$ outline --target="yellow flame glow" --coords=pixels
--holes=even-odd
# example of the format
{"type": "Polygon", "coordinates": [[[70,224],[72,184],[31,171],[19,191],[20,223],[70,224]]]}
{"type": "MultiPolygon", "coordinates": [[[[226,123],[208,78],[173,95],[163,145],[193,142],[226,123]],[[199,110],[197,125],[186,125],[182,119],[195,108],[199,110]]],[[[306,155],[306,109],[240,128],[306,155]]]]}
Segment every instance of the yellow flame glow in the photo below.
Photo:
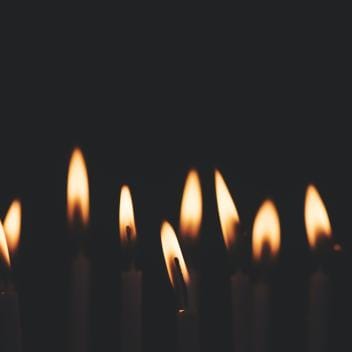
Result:
{"type": "Polygon", "coordinates": [[[121,189],[120,197],[119,214],[119,222],[120,236],[122,243],[127,242],[128,238],[127,237],[128,231],[130,232],[131,240],[135,240],[137,232],[135,223],[133,206],[131,193],[129,187],[124,184],[121,189]]]}
{"type": "Polygon", "coordinates": [[[181,235],[186,237],[195,238],[198,236],[201,224],[202,218],[202,196],[200,180],[199,176],[196,170],[192,169],[189,173],[186,180],[182,199],[181,203],[180,220],[180,225],[181,235]]]}
{"type": "Polygon", "coordinates": [[[8,248],[6,240],[5,234],[1,221],[0,222],[0,256],[2,260],[4,260],[7,266],[10,267],[10,257],[8,248]]]}
{"type": "Polygon", "coordinates": [[[305,207],[304,211],[305,223],[308,241],[312,250],[316,247],[319,237],[332,237],[332,230],[330,222],[326,208],[323,201],[314,185],[309,185],[307,188],[305,200],[305,207]]]}
{"type": "Polygon", "coordinates": [[[161,228],[161,238],[162,248],[167,269],[170,280],[173,286],[175,286],[173,275],[173,271],[175,264],[175,258],[178,258],[181,270],[182,275],[186,284],[190,283],[190,276],[183,257],[175,232],[171,225],[167,221],[163,221],[161,228]]]}
{"type": "Polygon", "coordinates": [[[21,229],[21,202],[16,199],[12,203],[8,211],[4,221],[4,229],[8,246],[9,251],[12,255],[15,252],[18,246],[20,237],[21,229]]]}
{"type": "Polygon", "coordinates": [[[252,245],[253,257],[256,261],[260,261],[263,253],[263,249],[265,245],[269,246],[270,250],[271,257],[275,257],[278,253],[280,248],[280,225],[279,216],[276,208],[274,204],[271,200],[266,200],[261,206],[257,213],[254,221],[253,230],[252,245]]]}
{"type": "Polygon", "coordinates": [[[215,185],[216,195],[218,210],[222,232],[226,247],[229,249],[233,244],[235,240],[236,233],[236,229],[239,223],[239,216],[233,200],[226,184],[223,177],[219,171],[215,169],[215,185]]]}
{"type": "Polygon", "coordinates": [[[83,225],[87,225],[89,221],[89,188],[87,168],[82,152],[79,148],[75,148],[73,152],[71,158],[69,166],[68,174],[67,193],[67,212],[69,221],[72,223],[74,222],[76,216],[78,216],[83,225]]]}

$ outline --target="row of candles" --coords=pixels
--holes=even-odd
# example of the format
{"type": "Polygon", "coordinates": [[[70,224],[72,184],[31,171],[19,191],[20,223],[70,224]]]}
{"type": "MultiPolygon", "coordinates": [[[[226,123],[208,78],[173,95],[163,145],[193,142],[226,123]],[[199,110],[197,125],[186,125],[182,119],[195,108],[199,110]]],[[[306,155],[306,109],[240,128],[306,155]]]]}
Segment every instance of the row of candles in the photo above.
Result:
{"type": "MultiPolygon", "coordinates": [[[[279,214],[273,201],[265,200],[259,209],[254,220],[252,232],[252,256],[254,264],[261,276],[253,289],[253,296],[250,292],[250,279],[244,269],[240,257],[245,235],[240,229],[240,219],[234,201],[223,177],[217,169],[215,173],[215,190],[219,220],[225,245],[228,251],[231,274],[231,287],[233,328],[232,333],[234,351],[267,351],[267,328],[269,324],[271,292],[270,275],[280,250],[281,236],[279,214]],[[252,309],[254,317],[251,327],[247,326],[250,296],[252,299],[252,309]]],[[[178,325],[179,351],[200,351],[199,314],[199,267],[197,249],[202,218],[202,195],[200,177],[194,169],[189,172],[186,180],[181,204],[180,221],[180,243],[173,227],[167,220],[163,221],[161,227],[161,245],[170,282],[174,290],[177,304],[176,314],[178,325]]],[[[86,243],[86,235],[89,230],[89,185],[87,167],[81,150],[76,148],[72,154],[68,169],[67,192],[67,217],[75,248],[72,261],[69,351],[89,351],[90,321],[90,293],[91,265],[86,243]]],[[[121,187],[119,210],[119,230],[123,253],[123,270],[121,274],[121,351],[142,351],[141,319],[142,315],[142,271],[136,260],[139,244],[131,193],[127,185],[121,187]]],[[[11,263],[16,260],[16,250],[19,244],[21,228],[21,204],[19,200],[14,200],[2,224],[0,220],[0,346],[2,352],[21,351],[21,340],[18,299],[11,272],[11,263]]],[[[310,277],[309,351],[323,351],[327,327],[327,289],[329,278],[320,266],[310,277]]],[[[332,232],[328,215],[323,202],[317,190],[313,185],[309,185],[306,192],[304,215],[309,246],[316,253],[324,253],[326,246],[332,247],[332,232]]]]}

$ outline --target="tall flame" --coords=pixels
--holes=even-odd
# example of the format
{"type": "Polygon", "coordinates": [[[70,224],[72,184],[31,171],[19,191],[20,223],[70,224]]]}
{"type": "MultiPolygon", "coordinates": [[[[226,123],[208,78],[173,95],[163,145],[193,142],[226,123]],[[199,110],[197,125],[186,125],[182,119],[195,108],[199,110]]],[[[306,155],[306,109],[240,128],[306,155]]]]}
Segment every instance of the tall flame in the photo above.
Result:
{"type": "Polygon", "coordinates": [[[266,246],[269,248],[271,257],[275,257],[278,253],[280,248],[280,225],[279,216],[276,208],[274,204],[271,200],[266,200],[261,206],[257,213],[254,221],[253,230],[252,245],[253,257],[256,261],[260,261],[262,259],[264,247],[266,246]]]}
{"type": "Polygon", "coordinates": [[[195,238],[198,236],[201,224],[202,216],[202,196],[200,180],[199,176],[196,170],[192,169],[189,173],[186,180],[183,194],[181,203],[180,220],[180,226],[181,234],[186,237],[195,238]]]}
{"type": "Polygon", "coordinates": [[[16,198],[12,203],[8,211],[4,221],[4,229],[8,246],[9,251],[12,255],[15,252],[18,246],[20,237],[21,229],[21,202],[16,198]]]}
{"type": "Polygon", "coordinates": [[[305,205],[304,213],[306,230],[309,244],[312,249],[316,247],[319,237],[325,237],[329,238],[332,234],[332,230],[330,222],[327,211],[322,199],[314,185],[309,185],[306,190],[305,205]]]}
{"type": "Polygon", "coordinates": [[[161,228],[161,238],[162,248],[167,269],[170,280],[173,286],[175,287],[175,279],[173,274],[175,266],[175,258],[177,258],[179,262],[182,275],[185,282],[187,285],[190,281],[190,276],[183,257],[175,232],[171,225],[167,221],[163,221],[161,228]]]}
{"type": "Polygon", "coordinates": [[[215,170],[215,185],[216,195],[218,210],[222,232],[226,247],[230,249],[233,244],[235,240],[236,233],[236,229],[240,222],[238,213],[233,200],[224,179],[219,170],[215,170]]]}
{"type": "Polygon", "coordinates": [[[82,224],[87,225],[89,220],[89,188],[87,168],[82,152],[79,148],[75,148],[72,154],[69,166],[68,174],[67,193],[67,212],[69,221],[72,223],[75,222],[77,215],[82,224]]]}
{"type": "Polygon", "coordinates": [[[121,189],[120,197],[119,214],[119,220],[120,238],[123,243],[128,241],[128,235],[131,236],[130,240],[135,240],[137,231],[135,223],[133,206],[131,193],[129,187],[124,184],[121,189]]]}
{"type": "Polygon", "coordinates": [[[0,222],[0,258],[5,261],[6,264],[9,268],[10,266],[10,257],[8,248],[6,240],[5,234],[1,221],[0,222]]]}

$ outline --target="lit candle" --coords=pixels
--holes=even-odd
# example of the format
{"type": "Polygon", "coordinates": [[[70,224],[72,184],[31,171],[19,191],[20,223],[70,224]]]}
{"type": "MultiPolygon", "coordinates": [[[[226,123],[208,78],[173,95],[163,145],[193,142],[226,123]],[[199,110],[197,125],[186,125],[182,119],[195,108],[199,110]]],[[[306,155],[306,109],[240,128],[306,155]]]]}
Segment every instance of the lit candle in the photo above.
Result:
{"type": "Polygon", "coordinates": [[[266,200],[261,206],[258,211],[253,224],[252,245],[252,253],[256,271],[257,279],[253,288],[253,304],[252,327],[252,351],[258,352],[261,351],[271,351],[271,341],[270,337],[271,333],[271,294],[272,289],[270,283],[272,278],[275,261],[279,252],[281,240],[280,237],[280,224],[278,212],[274,204],[271,200],[266,200]]]}
{"type": "Polygon", "coordinates": [[[71,298],[69,334],[69,341],[70,347],[69,351],[74,352],[86,352],[90,350],[90,321],[91,279],[91,268],[87,245],[88,239],[89,209],[89,192],[88,175],[85,161],[82,153],[80,149],[76,148],[73,152],[71,158],[68,171],[67,192],[67,213],[69,228],[71,239],[74,245],[71,267],[71,298]]]}
{"type": "Polygon", "coordinates": [[[244,234],[239,232],[240,222],[239,216],[233,200],[226,184],[220,172],[216,169],[215,174],[215,187],[218,211],[221,228],[225,245],[229,253],[229,257],[231,277],[230,279],[231,287],[232,311],[232,337],[233,347],[235,351],[240,352],[249,351],[250,343],[250,321],[249,317],[250,313],[250,285],[249,278],[244,269],[244,258],[246,253],[245,242],[245,238],[244,234]]]}
{"type": "Polygon", "coordinates": [[[185,262],[174,230],[168,222],[164,221],[161,227],[161,242],[168,275],[175,292],[177,303],[177,308],[176,312],[177,316],[178,332],[178,346],[180,352],[196,352],[200,351],[199,342],[199,334],[198,319],[196,313],[195,301],[191,297],[192,279],[185,262]]]}
{"type": "Polygon", "coordinates": [[[324,267],[325,263],[332,251],[332,231],[330,221],[324,204],[317,190],[313,185],[309,185],[306,192],[304,213],[307,236],[309,245],[314,255],[315,263],[315,267],[310,277],[309,284],[308,338],[308,351],[320,352],[328,350],[328,321],[329,299],[329,278],[324,267]]]}
{"type": "MultiPolygon", "coordinates": [[[[11,278],[11,267],[10,254],[4,230],[0,220],[0,352],[17,352],[21,351],[21,341],[20,318],[18,296],[11,278]]],[[[18,244],[16,240],[19,236],[18,232],[9,231],[7,237],[12,239],[18,244]]],[[[17,246],[12,248],[11,252],[14,253],[17,246]]]]}
{"type": "Polygon", "coordinates": [[[141,317],[142,319],[142,273],[137,264],[138,246],[136,225],[135,225],[133,204],[130,189],[125,184],[121,189],[120,199],[119,218],[120,237],[122,248],[122,258],[123,271],[121,277],[121,317],[120,321],[121,331],[121,351],[126,352],[140,352],[142,349],[141,317]]]}

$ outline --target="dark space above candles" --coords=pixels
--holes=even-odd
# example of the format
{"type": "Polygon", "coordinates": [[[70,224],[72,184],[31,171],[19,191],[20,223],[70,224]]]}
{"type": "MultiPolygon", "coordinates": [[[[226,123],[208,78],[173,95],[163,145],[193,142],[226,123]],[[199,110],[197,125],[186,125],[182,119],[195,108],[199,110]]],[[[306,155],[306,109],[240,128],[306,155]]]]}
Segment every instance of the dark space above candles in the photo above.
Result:
{"type": "Polygon", "coordinates": [[[118,351],[121,250],[118,225],[118,206],[121,186],[126,183],[131,189],[140,244],[143,273],[143,342],[145,351],[176,350],[175,297],[167,274],[160,241],[160,224],[167,219],[178,232],[180,205],[185,178],[191,168],[198,169],[202,186],[204,210],[200,244],[200,334],[202,351],[231,351],[231,301],[228,277],[228,259],[217,214],[213,175],[215,168],[220,170],[235,201],[243,229],[251,234],[254,217],[262,202],[269,197],[274,201],[279,214],[281,227],[281,246],[273,299],[272,351],[300,351],[307,342],[301,324],[307,302],[305,290],[312,267],[304,223],[304,198],[307,185],[314,182],[324,201],[331,223],[334,240],[342,246],[342,255],[328,265],[332,278],[331,328],[326,351],[343,351],[342,346],[351,345],[349,326],[345,321],[352,311],[351,269],[352,243],[350,215],[352,202],[351,129],[347,127],[351,113],[350,95],[347,87],[350,80],[350,61],[345,52],[344,31],[338,27],[332,32],[312,26],[305,30],[291,18],[270,30],[260,24],[239,24],[237,29],[223,25],[214,29],[193,27],[176,31],[180,23],[167,35],[163,29],[121,24],[119,28],[94,18],[81,26],[71,18],[67,26],[60,19],[44,20],[45,25],[12,27],[5,43],[0,114],[0,217],[2,221],[13,199],[17,197],[22,201],[23,224],[15,278],[19,291],[24,351],[64,351],[67,341],[67,308],[70,300],[67,276],[70,269],[70,239],[67,233],[66,194],[68,160],[74,147],[79,146],[83,151],[89,173],[92,295],[92,323],[90,341],[92,351],[118,351]]]}

